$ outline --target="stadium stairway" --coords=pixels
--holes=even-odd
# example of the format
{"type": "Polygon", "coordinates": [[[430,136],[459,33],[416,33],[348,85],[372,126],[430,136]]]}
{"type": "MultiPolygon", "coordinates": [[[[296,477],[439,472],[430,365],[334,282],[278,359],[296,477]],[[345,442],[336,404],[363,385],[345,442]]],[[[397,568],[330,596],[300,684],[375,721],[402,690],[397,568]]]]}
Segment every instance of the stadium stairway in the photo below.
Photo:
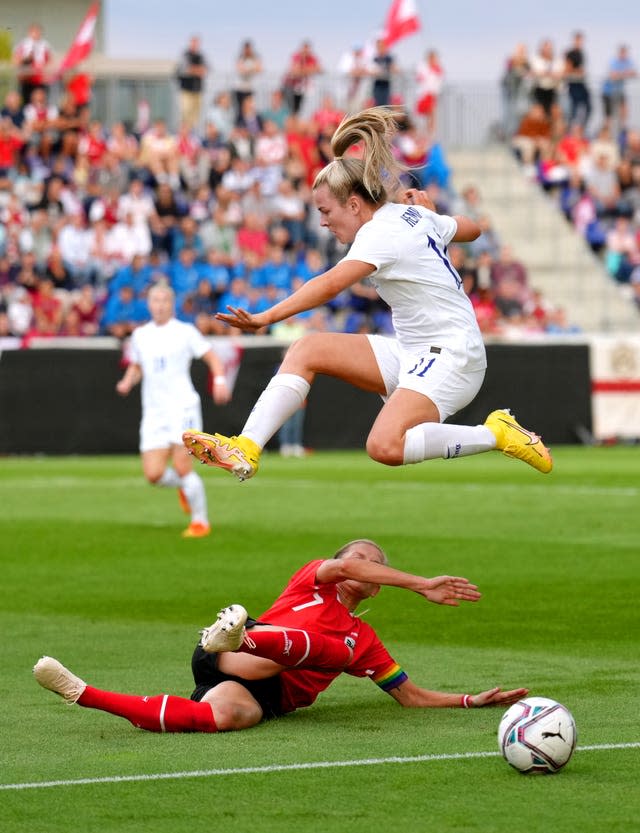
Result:
{"type": "Polygon", "coordinates": [[[609,276],[600,260],[565,218],[553,197],[545,193],[537,183],[527,180],[512,153],[504,145],[492,145],[482,148],[448,150],[447,157],[453,172],[453,186],[459,194],[466,185],[475,185],[479,191],[484,209],[501,242],[510,246],[516,259],[520,260],[528,271],[530,287],[541,291],[545,299],[555,306],[565,308],[569,323],[577,325],[584,332],[637,332],[640,325],[640,315],[628,292],[628,288],[619,285],[609,276]]]}

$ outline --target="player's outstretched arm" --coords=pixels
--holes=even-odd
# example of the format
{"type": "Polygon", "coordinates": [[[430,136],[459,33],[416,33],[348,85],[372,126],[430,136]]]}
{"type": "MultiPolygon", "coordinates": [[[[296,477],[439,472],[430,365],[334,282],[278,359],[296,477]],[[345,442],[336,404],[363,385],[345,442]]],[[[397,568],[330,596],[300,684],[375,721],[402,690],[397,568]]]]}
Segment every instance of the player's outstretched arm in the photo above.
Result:
{"type": "Polygon", "coordinates": [[[354,260],[339,263],[324,273],[310,280],[292,294],[263,313],[251,314],[246,310],[229,306],[230,313],[217,313],[215,317],[234,327],[251,332],[284,320],[297,314],[321,306],[338,295],[340,292],[371,274],[374,269],[374,265],[354,260]]]}
{"type": "Polygon", "coordinates": [[[521,688],[505,691],[497,687],[473,695],[460,693],[448,693],[424,689],[416,685],[411,680],[407,680],[389,692],[394,699],[403,707],[412,708],[476,708],[492,706],[509,706],[528,694],[529,690],[525,688],[521,688]]]}
{"type": "Polygon", "coordinates": [[[319,583],[335,583],[347,580],[361,581],[379,585],[397,587],[418,593],[433,603],[459,607],[460,600],[474,602],[480,599],[481,595],[476,586],[463,577],[443,576],[428,578],[411,574],[382,564],[351,556],[340,559],[328,559],[321,564],[316,574],[316,578],[319,583]]]}

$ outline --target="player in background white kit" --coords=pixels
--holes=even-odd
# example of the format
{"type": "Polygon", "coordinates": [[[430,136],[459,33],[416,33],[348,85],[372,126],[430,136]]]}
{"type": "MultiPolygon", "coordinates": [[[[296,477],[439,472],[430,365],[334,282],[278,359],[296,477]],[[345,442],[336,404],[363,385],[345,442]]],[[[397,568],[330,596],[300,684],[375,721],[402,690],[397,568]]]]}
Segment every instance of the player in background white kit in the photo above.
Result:
{"type": "Polygon", "coordinates": [[[191,324],[178,321],[174,316],[175,294],[169,285],[160,284],[151,288],[148,294],[148,305],[152,320],[134,331],[131,338],[130,352],[131,362],[116,388],[120,395],[127,395],[137,383],[142,382],[142,418],[140,428],[140,448],[144,476],[151,484],[177,488],[182,509],[191,515],[191,522],[181,535],[188,538],[204,537],[210,533],[205,491],[202,480],[192,469],[192,462],[182,443],[182,434],[186,429],[202,430],[202,415],[200,398],[192,383],[190,369],[193,358],[201,358],[213,374],[213,398],[217,405],[229,402],[230,394],[222,362],[199,331],[191,324]]]}
{"type": "Polygon", "coordinates": [[[469,242],[479,237],[480,227],[470,218],[439,216],[423,191],[405,191],[406,203],[389,202],[389,195],[397,192],[400,167],[392,155],[391,140],[396,124],[391,109],[377,107],[344,119],[331,140],[334,159],[317,175],[312,191],[322,222],[341,243],[352,243],[349,252],[339,263],[263,313],[253,315],[235,307],[217,317],[240,329],[252,331],[321,305],[364,278],[369,278],[391,309],[395,338],[361,334],[319,333],[306,335],[290,347],[278,372],[261,395],[238,438],[187,431],[183,437],[186,448],[203,462],[230,470],[242,481],[256,474],[261,450],[279,427],[302,404],[317,373],[338,377],[362,389],[379,393],[386,400],[367,438],[367,451],[372,459],[393,466],[439,458],[454,458],[497,449],[546,473],[552,469],[551,455],[538,436],[519,425],[507,409],[492,412],[483,425],[467,426],[442,423],[474,399],[482,384],[486,367],[485,349],[473,309],[446,251],[449,242],[469,242]],[[359,156],[344,156],[353,145],[358,145],[359,156]]]}

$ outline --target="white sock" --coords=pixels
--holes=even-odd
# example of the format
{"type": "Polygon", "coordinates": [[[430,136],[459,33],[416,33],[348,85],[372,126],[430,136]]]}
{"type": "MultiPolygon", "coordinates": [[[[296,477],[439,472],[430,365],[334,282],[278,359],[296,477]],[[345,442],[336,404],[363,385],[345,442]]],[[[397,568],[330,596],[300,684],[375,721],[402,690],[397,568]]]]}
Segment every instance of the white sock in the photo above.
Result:
{"type": "Polygon", "coordinates": [[[492,450],[496,445],[495,435],[485,425],[468,426],[434,423],[424,423],[407,430],[405,437],[404,454],[404,464],[411,464],[440,457],[448,459],[476,454],[492,450]]]}
{"type": "Polygon", "coordinates": [[[208,524],[208,520],[206,496],[203,482],[199,475],[192,471],[190,472],[181,479],[181,486],[190,505],[192,522],[208,524]]]}
{"type": "Polygon", "coordinates": [[[180,488],[182,485],[182,479],[173,468],[169,466],[166,468],[161,477],[156,483],[156,485],[166,487],[180,488]]]}
{"type": "Polygon", "coordinates": [[[262,449],[280,427],[302,406],[310,389],[310,384],[302,377],[294,374],[282,373],[273,377],[255,404],[241,433],[252,440],[262,449]]]}

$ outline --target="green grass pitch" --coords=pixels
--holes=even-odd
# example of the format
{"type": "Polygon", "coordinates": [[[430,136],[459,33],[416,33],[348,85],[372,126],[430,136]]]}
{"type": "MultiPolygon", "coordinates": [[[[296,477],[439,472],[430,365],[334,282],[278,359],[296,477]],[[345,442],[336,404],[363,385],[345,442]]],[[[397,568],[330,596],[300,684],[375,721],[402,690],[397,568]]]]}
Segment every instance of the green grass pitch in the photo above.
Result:
{"type": "Polygon", "coordinates": [[[368,460],[364,452],[318,453],[298,462],[267,453],[257,479],[241,484],[220,470],[199,469],[205,479],[214,531],[208,540],[181,540],[184,522],[173,490],[152,489],[143,482],[137,457],[0,460],[0,623],[2,627],[0,825],[9,833],[45,833],[71,830],[176,833],[201,829],[264,832],[408,830],[573,833],[627,831],[637,826],[639,750],[640,448],[556,448],[554,473],[547,477],[497,454],[390,470],[368,460]],[[189,658],[199,628],[210,623],[221,605],[239,601],[256,615],[269,604],[295,569],[308,559],[326,556],[355,536],[377,539],[397,567],[430,576],[445,572],[469,576],[485,594],[477,605],[442,609],[406,592],[387,588],[371,602],[366,616],[413,680],[427,687],[474,692],[493,685],[528,686],[534,694],[556,698],[571,708],[577,722],[579,750],[557,776],[525,777],[493,754],[501,710],[403,710],[367,680],[339,679],[312,708],[242,733],[215,735],[155,735],[104,713],[69,706],[36,685],[30,670],[40,654],[51,653],[96,686],[141,694],[190,694],[189,658]],[[628,748],[579,749],[636,743],[628,748]],[[334,766],[294,768],[330,761],[334,766]],[[52,781],[57,786],[23,786],[52,781]]]}

